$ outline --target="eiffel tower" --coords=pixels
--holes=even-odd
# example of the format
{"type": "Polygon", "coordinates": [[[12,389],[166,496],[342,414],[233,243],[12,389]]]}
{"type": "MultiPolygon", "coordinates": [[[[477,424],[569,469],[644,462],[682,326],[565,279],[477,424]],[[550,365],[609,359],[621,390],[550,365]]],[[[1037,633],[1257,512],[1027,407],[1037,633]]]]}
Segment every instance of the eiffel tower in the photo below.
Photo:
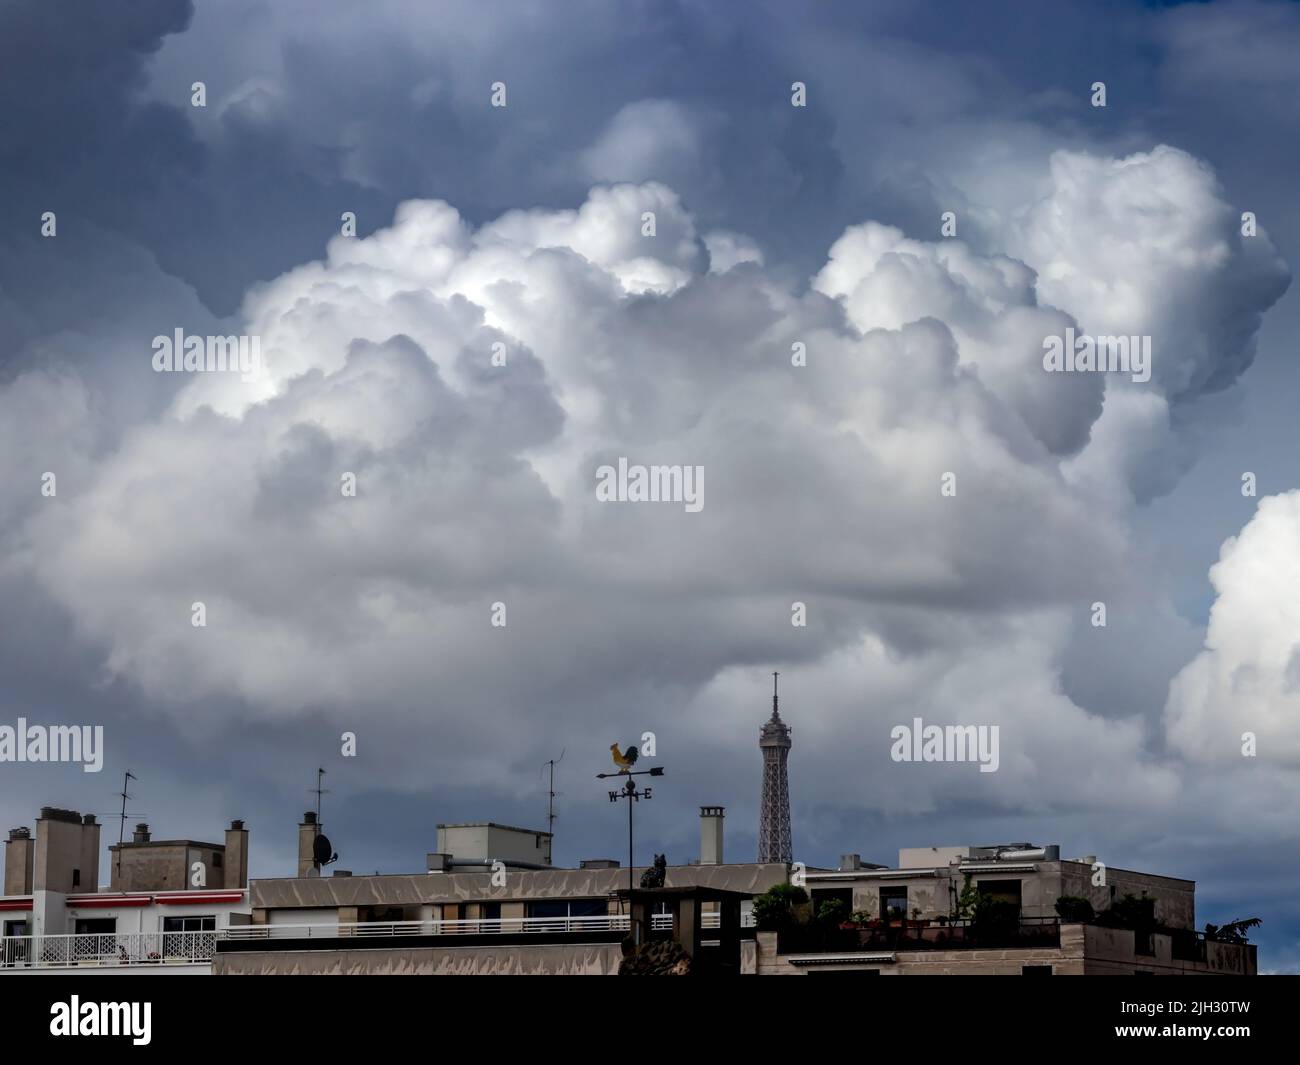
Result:
{"type": "Polygon", "coordinates": [[[760,733],[760,746],[763,756],[763,772],[757,862],[790,863],[792,859],[791,822],[787,768],[787,759],[791,745],[791,730],[780,718],[778,706],[777,683],[778,673],[773,672],[774,684],[772,716],[762,727],[760,733]]]}

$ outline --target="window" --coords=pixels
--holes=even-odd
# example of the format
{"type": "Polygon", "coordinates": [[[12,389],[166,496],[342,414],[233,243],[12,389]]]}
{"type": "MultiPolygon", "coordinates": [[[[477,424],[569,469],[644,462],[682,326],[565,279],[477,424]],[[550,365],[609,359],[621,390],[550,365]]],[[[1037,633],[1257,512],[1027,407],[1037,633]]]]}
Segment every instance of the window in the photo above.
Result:
{"type": "Polygon", "coordinates": [[[1053,967],[1050,965],[1026,965],[1022,966],[1022,975],[1053,975],[1053,967]]]}
{"type": "Polygon", "coordinates": [[[1015,905],[1021,905],[1021,882],[1017,880],[981,880],[976,886],[982,894],[992,896],[997,902],[1015,902],[1015,905]]]}
{"type": "Polygon", "coordinates": [[[529,902],[527,912],[529,917],[545,917],[552,918],[598,916],[608,916],[608,907],[606,901],[600,897],[595,899],[549,900],[529,902]]]}
{"type": "Polygon", "coordinates": [[[213,868],[222,868],[223,864],[223,852],[213,852],[212,857],[212,864],[213,868]]]}
{"type": "Polygon", "coordinates": [[[100,934],[116,934],[116,918],[77,918],[74,925],[74,933],[79,935],[100,934]]]}
{"type": "Polygon", "coordinates": [[[163,933],[201,931],[215,931],[215,916],[187,916],[183,917],[165,917],[163,921],[163,933]]]}
{"type": "Polygon", "coordinates": [[[841,967],[833,968],[810,968],[807,975],[851,975],[855,976],[876,975],[880,975],[880,969],[860,969],[841,967]]]}
{"type": "Polygon", "coordinates": [[[977,882],[977,888],[980,893],[988,895],[996,902],[1012,903],[1019,911],[1022,899],[1022,882],[1018,879],[1012,880],[982,880],[977,882]]]}
{"type": "Polygon", "coordinates": [[[906,886],[902,887],[881,887],[880,892],[880,914],[883,919],[890,920],[906,919],[907,915],[908,892],[906,886]]]}
{"type": "Polygon", "coordinates": [[[81,880],[80,868],[74,868],[72,871],[72,886],[75,888],[80,886],[81,880]]]}

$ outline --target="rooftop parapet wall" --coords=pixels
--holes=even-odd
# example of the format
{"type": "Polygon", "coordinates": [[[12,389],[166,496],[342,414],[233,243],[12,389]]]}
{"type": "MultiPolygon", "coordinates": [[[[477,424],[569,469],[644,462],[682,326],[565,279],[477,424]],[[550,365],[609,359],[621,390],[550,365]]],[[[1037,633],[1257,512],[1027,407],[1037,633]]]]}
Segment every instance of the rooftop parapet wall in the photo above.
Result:
{"type": "MultiPolygon", "coordinates": [[[[402,906],[475,901],[528,900],[605,897],[628,887],[627,869],[558,869],[537,871],[508,870],[505,887],[492,887],[490,872],[405,874],[340,878],[253,880],[249,889],[253,909],[332,908],[350,906],[402,906]]],[[[757,895],[788,878],[788,868],[782,863],[668,867],[666,887],[702,886],[757,895]]],[[[639,885],[642,867],[633,874],[639,885]]]]}
{"type": "Polygon", "coordinates": [[[1104,869],[1105,884],[1093,885],[1095,875],[1092,867],[1082,862],[1062,861],[1060,865],[1060,895],[1088,898],[1097,913],[1108,909],[1113,900],[1122,899],[1127,893],[1140,898],[1144,893],[1155,900],[1155,916],[1160,923],[1171,928],[1195,929],[1195,881],[1110,867],[1104,869]]]}
{"type": "Polygon", "coordinates": [[[395,947],[361,950],[222,952],[213,957],[213,975],[616,975],[623,954],[618,944],[580,944],[572,945],[507,946],[487,948],[395,947]]]}

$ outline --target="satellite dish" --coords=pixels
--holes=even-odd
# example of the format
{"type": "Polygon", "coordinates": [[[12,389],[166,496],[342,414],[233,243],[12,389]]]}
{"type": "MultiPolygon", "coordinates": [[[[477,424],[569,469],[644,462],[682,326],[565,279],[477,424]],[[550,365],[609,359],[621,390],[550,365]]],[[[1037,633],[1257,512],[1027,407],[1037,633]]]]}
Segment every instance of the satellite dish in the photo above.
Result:
{"type": "Polygon", "coordinates": [[[334,853],[329,839],[323,834],[317,834],[313,843],[313,861],[318,866],[323,866],[329,864],[338,859],[338,854],[334,853]]]}

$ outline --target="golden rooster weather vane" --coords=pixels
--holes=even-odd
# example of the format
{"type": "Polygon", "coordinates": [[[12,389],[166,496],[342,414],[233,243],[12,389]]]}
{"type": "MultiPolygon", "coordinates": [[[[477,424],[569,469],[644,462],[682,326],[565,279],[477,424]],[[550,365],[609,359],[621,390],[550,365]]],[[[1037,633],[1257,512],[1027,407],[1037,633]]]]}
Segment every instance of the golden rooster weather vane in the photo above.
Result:
{"type": "Polygon", "coordinates": [[[628,746],[625,751],[620,752],[619,746],[615,741],[610,747],[612,758],[620,773],[625,774],[629,773],[639,757],[639,748],[634,744],[628,746]]]}

